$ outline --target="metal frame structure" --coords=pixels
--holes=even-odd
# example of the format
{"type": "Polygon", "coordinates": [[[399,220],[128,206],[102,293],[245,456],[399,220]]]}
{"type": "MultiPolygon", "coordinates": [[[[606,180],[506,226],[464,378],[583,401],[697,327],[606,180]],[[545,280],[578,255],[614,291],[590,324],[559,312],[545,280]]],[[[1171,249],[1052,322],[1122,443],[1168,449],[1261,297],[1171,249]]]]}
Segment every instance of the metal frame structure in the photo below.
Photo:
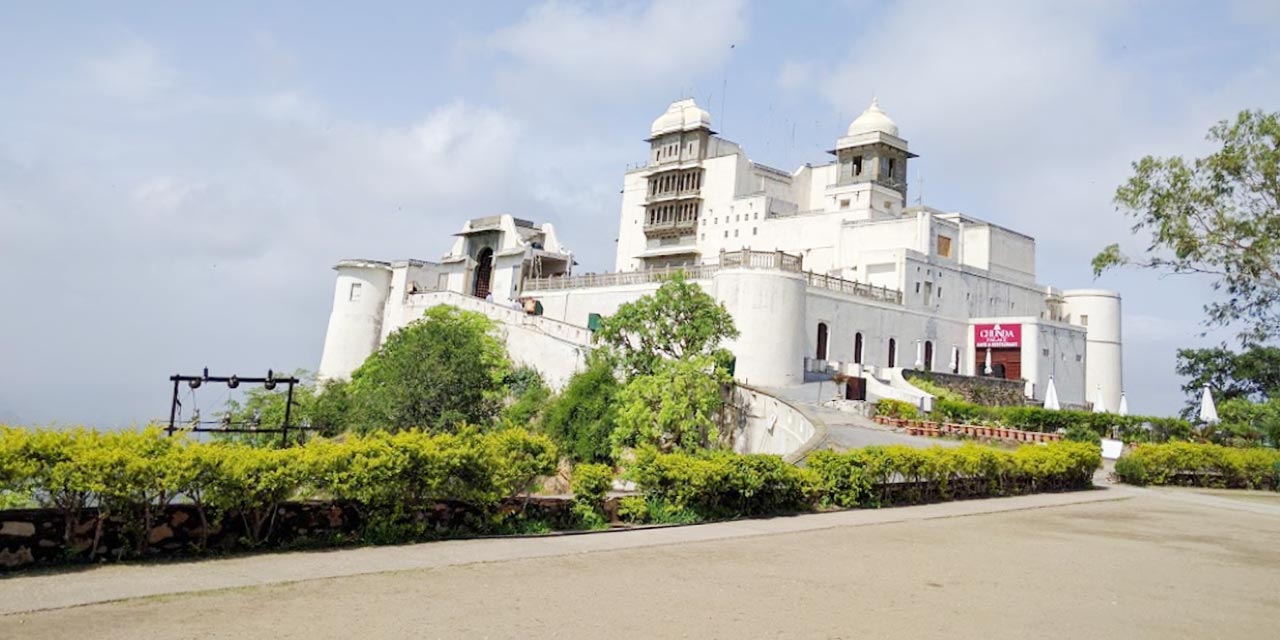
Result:
{"type": "Polygon", "coordinates": [[[288,433],[291,429],[299,431],[311,431],[317,429],[309,425],[292,426],[291,421],[294,387],[301,381],[294,376],[279,377],[270,369],[265,377],[211,376],[206,366],[201,375],[195,376],[177,374],[170,377],[173,387],[169,425],[165,430],[170,437],[177,431],[184,431],[196,433],[234,433],[267,434],[280,433],[282,446],[288,445],[288,433]],[[179,399],[180,385],[185,382],[193,391],[206,383],[225,383],[229,389],[235,389],[241,384],[259,384],[272,391],[279,384],[287,384],[285,414],[282,424],[278,427],[243,426],[247,423],[232,423],[228,421],[196,421],[189,427],[179,427],[176,421],[181,403],[179,399]],[[205,424],[221,425],[217,427],[205,427],[205,424]]]}

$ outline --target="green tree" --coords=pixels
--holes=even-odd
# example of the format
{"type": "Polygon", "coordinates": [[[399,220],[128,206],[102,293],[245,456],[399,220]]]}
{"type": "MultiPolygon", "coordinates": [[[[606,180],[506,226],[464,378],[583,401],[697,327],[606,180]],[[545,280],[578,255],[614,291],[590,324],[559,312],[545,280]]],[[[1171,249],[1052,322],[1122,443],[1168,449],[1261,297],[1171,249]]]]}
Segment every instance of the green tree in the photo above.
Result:
{"type": "Polygon", "coordinates": [[[621,386],[614,373],[615,366],[602,352],[593,352],[588,358],[587,367],[572,377],[561,394],[552,401],[543,418],[543,428],[566,455],[578,462],[612,462],[611,436],[617,424],[617,395],[621,386]]]}
{"type": "Polygon", "coordinates": [[[1180,349],[1177,353],[1176,372],[1188,380],[1181,388],[1188,395],[1188,409],[1183,413],[1189,415],[1197,409],[1202,388],[1207,385],[1213,390],[1217,400],[1224,401],[1238,398],[1254,401],[1262,401],[1272,397],[1280,397],[1280,348],[1252,345],[1238,352],[1233,351],[1224,345],[1213,348],[1199,349],[1180,349]]]}
{"type": "Polygon", "coordinates": [[[1151,237],[1142,259],[1125,256],[1116,244],[1108,246],[1093,259],[1095,275],[1118,265],[1132,265],[1174,274],[1203,274],[1212,278],[1214,289],[1225,295],[1222,300],[1208,304],[1206,323],[1211,326],[1239,325],[1243,342],[1260,342],[1280,335],[1280,182],[1280,114],[1257,111],[1240,111],[1234,122],[1222,121],[1210,129],[1207,139],[1220,147],[1207,156],[1189,161],[1179,156],[1159,158],[1148,156],[1133,164],[1134,175],[1116,191],[1115,200],[1119,210],[1134,220],[1133,232],[1147,231],[1151,237]]]}
{"type": "Polygon", "coordinates": [[[706,356],[713,358],[718,367],[725,368],[733,356],[719,345],[725,340],[736,338],[739,334],[728,311],[695,283],[687,281],[682,273],[677,273],[652,294],[620,306],[615,314],[603,320],[594,338],[615,353],[626,376],[654,374],[662,359],[682,359],[706,356]]]}
{"type": "Polygon", "coordinates": [[[535,424],[540,420],[551,402],[552,392],[536,369],[523,365],[513,370],[504,381],[507,391],[507,404],[502,413],[502,421],[506,426],[525,427],[535,424]]]}
{"type": "MultiPolygon", "coordinates": [[[[236,425],[245,428],[252,426],[268,429],[278,429],[284,422],[287,394],[287,385],[277,384],[274,389],[268,389],[264,386],[256,386],[247,390],[242,400],[230,399],[220,416],[236,425]]],[[[314,376],[305,370],[296,370],[293,375],[301,382],[293,387],[292,409],[289,415],[291,426],[314,424],[313,415],[317,396],[314,376]]],[[[226,439],[254,444],[271,446],[279,444],[281,440],[277,434],[226,434],[226,439]]],[[[300,442],[305,435],[302,431],[290,432],[290,441],[300,442]]]]}
{"type": "Polygon", "coordinates": [[[618,408],[617,427],[610,436],[615,457],[628,448],[650,445],[664,452],[680,451],[689,452],[721,445],[716,413],[721,409],[721,384],[729,380],[708,355],[684,359],[659,361],[653,373],[633,376],[620,391],[617,398],[618,408]]]}
{"type": "Polygon", "coordinates": [[[503,381],[510,370],[504,347],[494,334],[493,322],[481,314],[443,305],[427,309],[423,318],[391,334],[380,348],[357,369],[344,389],[348,404],[348,425],[358,431],[391,430],[420,427],[436,430],[449,430],[462,423],[487,424],[498,412],[503,394],[503,381]]]}

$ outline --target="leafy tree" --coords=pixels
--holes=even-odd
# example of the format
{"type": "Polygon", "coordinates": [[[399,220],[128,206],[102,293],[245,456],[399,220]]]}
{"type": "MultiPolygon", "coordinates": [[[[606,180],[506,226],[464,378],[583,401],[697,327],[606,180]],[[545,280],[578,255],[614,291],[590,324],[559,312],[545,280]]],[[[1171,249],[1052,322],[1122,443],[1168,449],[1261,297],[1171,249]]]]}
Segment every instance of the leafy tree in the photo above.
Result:
{"type": "Polygon", "coordinates": [[[1274,396],[1280,397],[1280,348],[1265,346],[1251,346],[1239,352],[1232,351],[1224,345],[1215,348],[1199,349],[1180,349],[1177,353],[1176,372],[1189,380],[1181,387],[1188,397],[1188,411],[1193,412],[1197,409],[1202,388],[1207,385],[1213,390],[1217,400],[1224,401],[1237,398],[1258,401],[1274,396]]]}
{"type": "Polygon", "coordinates": [[[651,294],[620,306],[615,314],[603,320],[595,338],[616,354],[625,375],[649,375],[656,372],[661,359],[680,359],[708,356],[713,358],[718,367],[725,368],[733,356],[720,346],[721,342],[738,336],[732,317],[725,308],[696,284],[688,281],[682,273],[678,273],[651,294]]]}
{"type": "Polygon", "coordinates": [[[614,364],[600,352],[593,352],[588,358],[587,367],[572,377],[561,394],[548,407],[543,419],[543,428],[566,455],[578,462],[612,462],[611,435],[617,424],[617,404],[616,397],[621,386],[614,374],[614,364]]]}
{"type": "Polygon", "coordinates": [[[1219,403],[1218,408],[1220,423],[1212,430],[1216,432],[1210,439],[1222,444],[1229,444],[1235,446],[1245,446],[1256,445],[1267,439],[1273,446],[1280,444],[1280,398],[1275,398],[1262,402],[1255,402],[1243,397],[1237,397],[1219,403]]]}
{"type": "Polygon", "coordinates": [[[552,393],[539,372],[531,367],[524,366],[514,369],[504,382],[507,389],[509,403],[502,413],[502,422],[509,426],[521,427],[536,423],[541,417],[550,404],[552,393]]]}
{"type": "Polygon", "coordinates": [[[422,427],[438,430],[449,430],[462,423],[487,424],[498,412],[503,392],[502,383],[510,369],[503,345],[495,336],[493,322],[481,314],[443,305],[429,308],[422,319],[391,334],[381,347],[355,371],[345,389],[349,404],[348,424],[358,431],[389,430],[422,427]]]}
{"type": "MultiPolygon", "coordinates": [[[[284,422],[287,395],[287,385],[279,384],[273,389],[268,389],[263,386],[256,386],[245,392],[243,400],[229,399],[221,416],[232,423],[244,427],[255,425],[261,428],[278,429],[284,422]]],[[[290,415],[290,425],[314,424],[313,415],[317,398],[314,376],[305,370],[296,370],[293,375],[301,381],[293,389],[293,405],[290,415]]],[[[280,437],[275,434],[226,434],[225,439],[260,445],[274,446],[280,443],[280,437]]],[[[304,437],[303,431],[290,432],[290,439],[296,442],[304,437]]]]}
{"type": "Polygon", "coordinates": [[[618,408],[617,426],[610,437],[615,457],[628,448],[649,445],[663,452],[691,452],[720,445],[720,436],[716,418],[722,403],[720,395],[721,383],[728,380],[709,355],[684,359],[659,361],[653,373],[633,376],[620,391],[617,398],[618,408]]]}
{"type": "Polygon", "coordinates": [[[1134,175],[1115,192],[1118,209],[1134,220],[1133,232],[1146,231],[1152,235],[1144,259],[1126,257],[1115,243],[1107,247],[1093,259],[1095,275],[1118,265],[1132,265],[1174,274],[1204,274],[1213,278],[1213,286],[1226,297],[1207,306],[1206,324],[1219,327],[1243,322],[1241,341],[1263,341],[1280,335],[1280,188],[1280,114],[1255,111],[1240,111],[1234,122],[1222,121],[1210,129],[1207,139],[1221,146],[1215,153],[1189,161],[1181,157],[1158,158],[1147,156],[1133,164],[1134,175]]]}

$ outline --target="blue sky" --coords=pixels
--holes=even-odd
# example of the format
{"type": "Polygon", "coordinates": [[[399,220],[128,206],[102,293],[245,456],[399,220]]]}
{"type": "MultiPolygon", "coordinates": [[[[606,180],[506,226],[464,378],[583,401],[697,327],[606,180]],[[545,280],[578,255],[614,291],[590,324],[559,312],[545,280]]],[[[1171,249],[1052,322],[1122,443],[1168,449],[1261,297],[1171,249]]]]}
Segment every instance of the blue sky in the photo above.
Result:
{"type": "MultiPolygon", "coordinates": [[[[1094,286],[1088,261],[1101,246],[1118,239],[1138,251],[1110,200],[1133,160],[1151,154],[1202,154],[1207,127],[1245,108],[1280,109],[1280,4],[1273,2],[657,2],[597,3],[220,3],[214,6],[144,3],[0,3],[0,269],[7,276],[0,316],[0,422],[114,425],[144,422],[167,412],[167,375],[208,367],[227,373],[316,367],[331,301],[332,263],[343,257],[438,259],[463,219],[498,212],[554,222],[586,271],[605,271],[611,264],[623,170],[645,157],[647,125],[672,100],[690,94],[712,112],[715,127],[759,161],[786,169],[816,161],[874,95],[895,119],[914,150],[911,183],[929,205],[990,219],[1037,236],[1040,281],[1060,287],[1094,286]]],[[[1095,284],[1123,291],[1126,385],[1134,411],[1172,413],[1183,402],[1172,369],[1175,348],[1219,341],[1224,335],[1201,336],[1200,307],[1213,296],[1204,281],[1117,272],[1095,284]]]]}

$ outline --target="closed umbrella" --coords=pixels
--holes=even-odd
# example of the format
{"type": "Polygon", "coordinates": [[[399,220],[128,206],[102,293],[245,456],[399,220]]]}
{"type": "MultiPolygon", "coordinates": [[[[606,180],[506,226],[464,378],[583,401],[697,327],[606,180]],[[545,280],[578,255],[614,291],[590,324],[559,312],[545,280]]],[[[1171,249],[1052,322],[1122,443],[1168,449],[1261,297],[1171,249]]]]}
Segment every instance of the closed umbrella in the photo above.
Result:
{"type": "Polygon", "coordinates": [[[991,349],[987,347],[985,354],[984,373],[989,376],[993,373],[992,365],[991,360],[991,349]]]}
{"type": "Polygon", "coordinates": [[[1100,384],[1096,388],[1095,399],[1093,405],[1093,412],[1098,413],[1106,413],[1107,411],[1105,404],[1105,400],[1100,384]]]}
{"type": "Polygon", "coordinates": [[[1212,424],[1217,423],[1219,419],[1215,404],[1208,385],[1205,385],[1201,401],[1199,416],[1200,421],[1206,424],[1212,424]]]}
{"type": "Polygon", "coordinates": [[[914,365],[915,369],[920,370],[923,368],[923,360],[922,341],[917,339],[916,344],[916,357],[914,365]]]}
{"type": "Polygon", "coordinates": [[[1043,405],[1045,409],[1055,410],[1059,410],[1060,406],[1056,389],[1053,377],[1049,376],[1048,382],[1043,405]]]}
{"type": "Polygon", "coordinates": [[[1127,416],[1129,413],[1127,398],[1123,391],[1121,397],[1119,404],[1118,413],[1121,416],[1127,416]]]}
{"type": "Polygon", "coordinates": [[[949,370],[953,373],[958,372],[958,362],[959,352],[958,347],[953,347],[951,352],[951,356],[949,364],[949,370]]]}

